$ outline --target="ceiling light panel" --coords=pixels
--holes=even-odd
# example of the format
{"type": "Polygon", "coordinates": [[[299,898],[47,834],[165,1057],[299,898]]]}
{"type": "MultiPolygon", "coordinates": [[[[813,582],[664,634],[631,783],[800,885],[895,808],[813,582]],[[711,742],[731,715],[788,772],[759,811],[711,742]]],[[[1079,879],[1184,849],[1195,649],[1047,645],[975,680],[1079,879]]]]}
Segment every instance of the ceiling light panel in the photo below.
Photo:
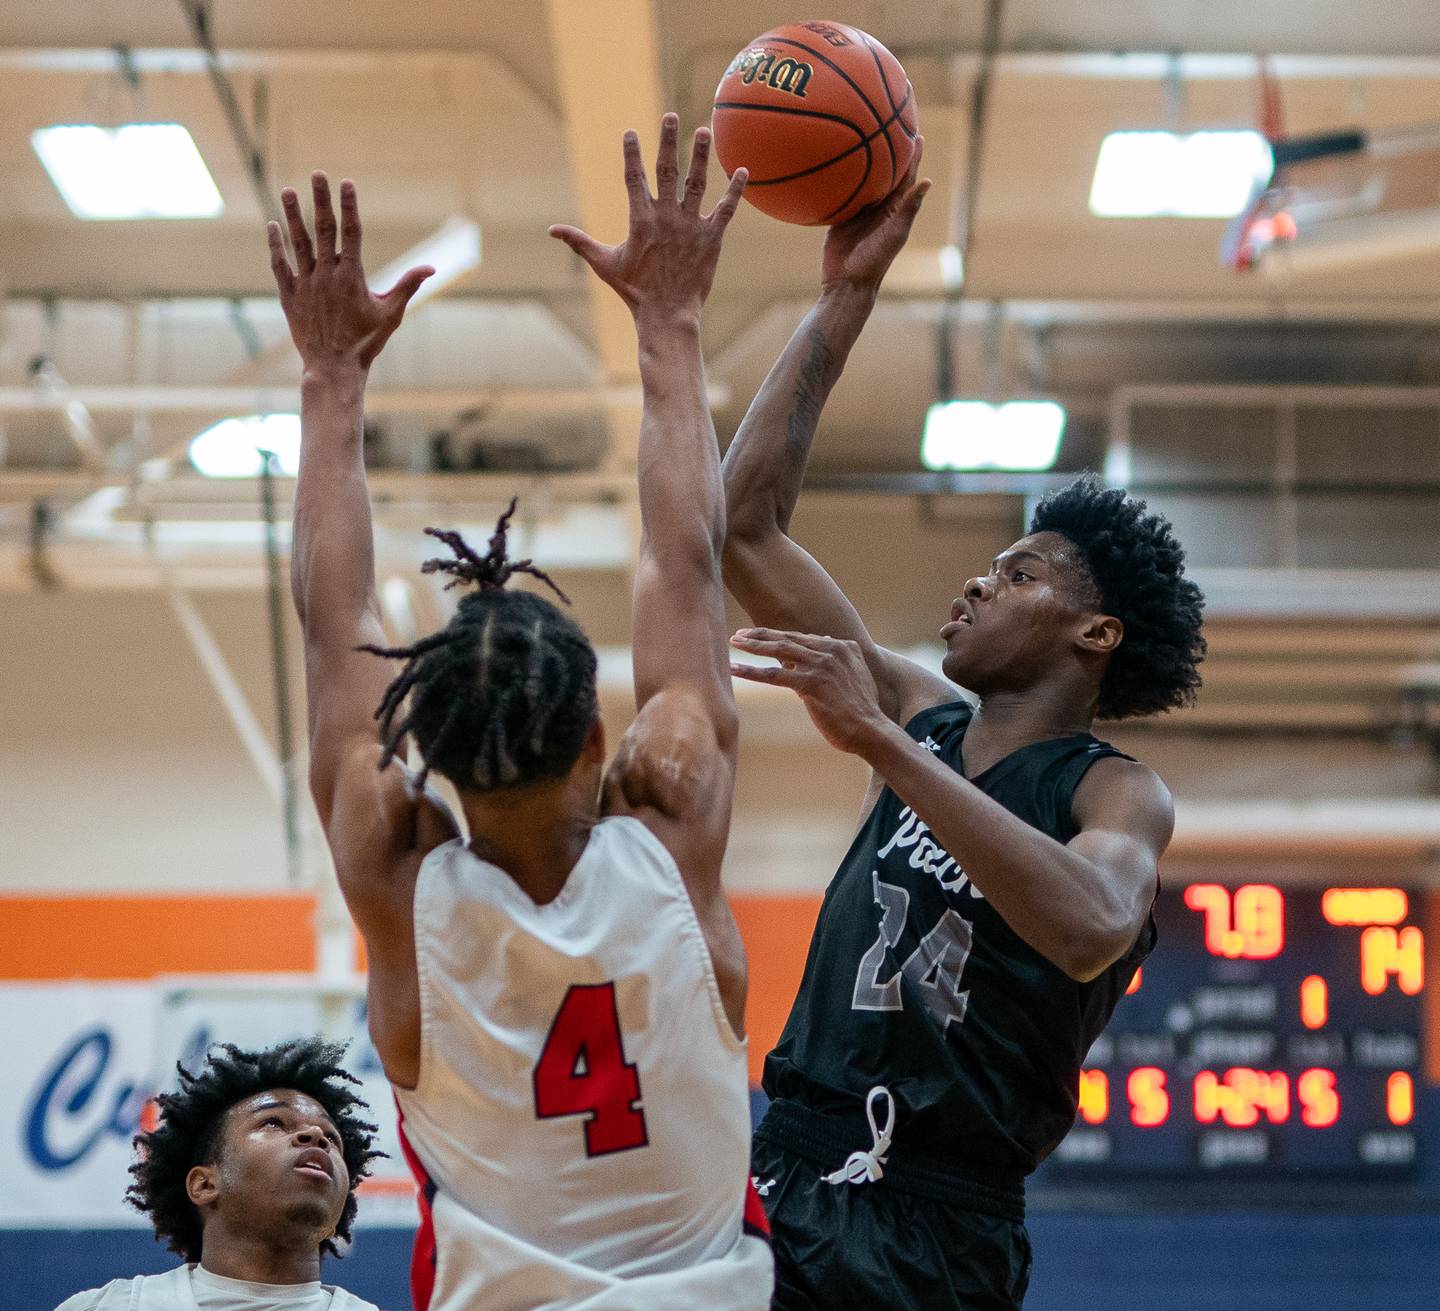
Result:
{"type": "Polygon", "coordinates": [[[176,123],[137,123],[108,128],[85,124],[59,125],[36,130],[31,137],[32,145],[67,205],[76,216],[88,220],[124,220],[216,217],[223,212],[223,200],[187,128],[176,123]]]}
{"type": "Polygon", "coordinates": [[[1111,132],[1102,142],[1090,195],[1090,211],[1098,217],[1156,217],[1231,218],[1244,208],[1257,187],[1267,183],[1274,167],[1270,145],[1260,133],[1252,131],[1205,131],[1183,134],[1164,131],[1111,132]]]}
{"type": "Polygon", "coordinates": [[[952,400],[931,405],[926,416],[921,452],[922,465],[929,470],[974,470],[1041,471],[1051,469],[1057,460],[1067,414],[1059,404],[1045,400],[1010,401],[998,405],[976,400],[952,400]]]}
{"type": "Polygon", "coordinates": [[[291,413],[274,413],[225,419],[203,431],[192,440],[189,449],[190,461],[201,474],[214,478],[238,478],[257,477],[262,473],[263,451],[275,454],[281,475],[294,477],[298,472],[300,447],[300,415],[291,413]]]}

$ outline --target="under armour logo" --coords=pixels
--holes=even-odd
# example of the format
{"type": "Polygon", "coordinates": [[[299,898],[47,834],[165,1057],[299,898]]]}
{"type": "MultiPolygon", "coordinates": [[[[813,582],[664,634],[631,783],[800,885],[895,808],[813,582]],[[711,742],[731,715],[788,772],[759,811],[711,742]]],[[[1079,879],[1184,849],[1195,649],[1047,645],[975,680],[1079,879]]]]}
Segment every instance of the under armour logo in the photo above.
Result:
{"type": "Polygon", "coordinates": [[[774,1177],[762,1184],[758,1175],[751,1175],[751,1182],[757,1194],[762,1197],[768,1197],[771,1189],[777,1181],[774,1177]]]}

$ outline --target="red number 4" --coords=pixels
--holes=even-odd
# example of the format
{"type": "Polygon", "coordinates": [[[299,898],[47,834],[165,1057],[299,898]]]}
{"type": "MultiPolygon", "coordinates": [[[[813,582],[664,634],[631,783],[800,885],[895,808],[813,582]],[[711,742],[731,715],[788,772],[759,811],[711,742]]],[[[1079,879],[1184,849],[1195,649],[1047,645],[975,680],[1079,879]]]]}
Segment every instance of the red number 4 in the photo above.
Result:
{"type": "Polygon", "coordinates": [[[642,1096],[637,1068],[625,1059],[613,982],[571,986],[551,1027],[532,1079],[537,1119],[586,1115],[585,1138],[587,1155],[593,1157],[649,1145],[644,1112],[637,1104],[642,1096]]]}

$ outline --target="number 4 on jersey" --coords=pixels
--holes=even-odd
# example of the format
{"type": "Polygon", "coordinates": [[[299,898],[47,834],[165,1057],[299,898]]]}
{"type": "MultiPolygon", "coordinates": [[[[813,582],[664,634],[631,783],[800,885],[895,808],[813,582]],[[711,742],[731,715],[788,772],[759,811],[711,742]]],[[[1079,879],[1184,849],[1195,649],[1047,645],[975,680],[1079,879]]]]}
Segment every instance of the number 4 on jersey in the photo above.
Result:
{"type": "Polygon", "coordinates": [[[638,1071],[625,1057],[613,982],[571,986],[552,1024],[533,1076],[536,1117],[541,1119],[582,1115],[589,1116],[584,1128],[587,1156],[593,1157],[649,1145],[643,1110],[637,1105],[641,1097],[638,1071]]]}

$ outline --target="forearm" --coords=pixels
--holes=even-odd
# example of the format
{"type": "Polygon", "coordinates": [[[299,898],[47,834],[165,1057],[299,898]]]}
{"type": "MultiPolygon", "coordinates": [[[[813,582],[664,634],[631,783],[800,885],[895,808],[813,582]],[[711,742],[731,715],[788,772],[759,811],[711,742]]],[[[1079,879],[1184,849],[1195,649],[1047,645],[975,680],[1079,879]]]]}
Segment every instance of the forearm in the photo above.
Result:
{"type": "Polygon", "coordinates": [[[767,377],[740,426],[724,460],[724,482],[731,532],[786,530],[800,492],[811,446],[823,407],[871,313],[877,289],[846,283],[826,288],[815,306],[808,312],[767,377]]]}
{"type": "Polygon", "coordinates": [[[374,609],[375,583],[371,512],[363,460],[363,413],[366,376],[362,369],[352,369],[326,373],[305,372],[301,389],[301,456],[296,494],[292,548],[292,591],[307,641],[338,630],[343,640],[352,641],[356,622],[365,611],[374,609]]]}
{"type": "Polygon", "coordinates": [[[672,561],[687,568],[699,563],[717,571],[725,534],[725,504],[721,488],[718,449],[706,391],[698,322],[650,322],[642,314],[637,321],[644,406],[639,438],[638,473],[642,534],[648,552],[664,568],[672,561]]]}
{"type": "Polygon", "coordinates": [[[1125,936],[1133,932],[1133,908],[1123,888],[1103,866],[1019,819],[892,724],[875,725],[858,751],[931,831],[934,841],[954,860],[1015,933],[1046,958],[1075,977],[1091,977],[1128,947],[1125,936]]]}

